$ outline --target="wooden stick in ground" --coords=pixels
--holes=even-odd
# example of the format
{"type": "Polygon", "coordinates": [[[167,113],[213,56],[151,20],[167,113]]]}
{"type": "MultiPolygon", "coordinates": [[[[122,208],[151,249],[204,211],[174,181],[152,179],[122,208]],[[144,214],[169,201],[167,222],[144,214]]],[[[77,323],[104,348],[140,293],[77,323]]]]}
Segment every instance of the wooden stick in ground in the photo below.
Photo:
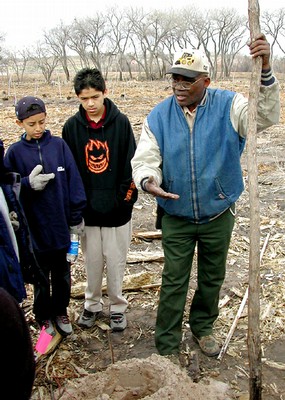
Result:
{"type": "MultiPolygon", "coordinates": [[[[249,289],[247,288],[239,308],[237,313],[232,324],[225,341],[217,358],[222,361],[223,358],[227,350],[230,341],[238,323],[238,321],[243,311],[247,301],[249,289]]],[[[269,232],[265,240],[262,250],[260,254],[260,261],[261,261],[268,243],[270,235],[270,233],[269,232]]]]}
{"type": "MultiPolygon", "coordinates": [[[[249,263],[249,288],[248,311],[248,348],[250,375],[249,384],[250,400],[260,400],[262,391],[262,374],[260,328],[260,212],[259,201],[258,178],[258,171],[256,151],[257,147],[257,108],[260,85],[262,61],[261,57],[253,58],[252,65],[252,71],[250,83],[248,114],[247,154],[248,177],[250,212],[250,232],[249,236],[250,240],[249,263]]],[[[260,33],[259,14],[259,5],[258,0],[248,0],[248,10],[250,33],[251,40],[255,39],[256,35],[260,33]]]]}

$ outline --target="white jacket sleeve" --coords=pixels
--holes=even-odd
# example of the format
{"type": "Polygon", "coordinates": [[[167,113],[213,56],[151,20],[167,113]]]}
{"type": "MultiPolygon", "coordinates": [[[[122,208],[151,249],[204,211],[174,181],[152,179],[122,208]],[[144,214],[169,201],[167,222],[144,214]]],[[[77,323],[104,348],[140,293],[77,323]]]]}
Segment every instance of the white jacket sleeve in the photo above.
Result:
{"type": "Polygon", "coordinates": [[[136,149],[135,154],[131,162],[133,173],[133,177],[135,184],[138,189],[141,189],[141,181],[145,178],[152,176],[160,187],[162,180],[162,173],[161,169],[162,159],[157,141],[150,129],[146,118],[143,123],[142,129],[141,136],[136,149]]]}
{"type": "MultiPolygon", "coordinates": [[[[276,79],[273,84],[269,86],[261,86],[258,100],[257,113],[257,131],[260,132],[273,125],[279,122],[280,114],[280,109],[279,84],[276,79]]],[[[234,129],[238,132],[241,137],[246,137],[247,133],[248,99],[242,95],[238,93],[234,97],[231,109],[231,119],[234,129]]]]}

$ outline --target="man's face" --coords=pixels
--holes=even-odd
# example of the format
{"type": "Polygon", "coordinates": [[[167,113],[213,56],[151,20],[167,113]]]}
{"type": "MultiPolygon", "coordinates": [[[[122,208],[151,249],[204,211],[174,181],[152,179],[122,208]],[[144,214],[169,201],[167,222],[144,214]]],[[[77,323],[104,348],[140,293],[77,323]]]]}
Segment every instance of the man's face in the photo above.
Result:
{"type": "Polygon", "coordinates": [[[106,92],[99,91],[93,88],[87,88],[82,90],[78,96],[79,100],[83,107],[86,111],[90,118],[93,119],[97,117],[101,117],[104,111],[104,101],[106,94],[106,92]]]}
{"type": "Polygon", "coordinates": [[[176,98],[177,102],[181,107],[185,106],[194,109],[199,104],[203,97],[205,90],[210,84],[210,79],[208,76],[201,74],[194,78],[188,78],[182,75],[172,74],[172,87],[174,95],[176,98]]]}

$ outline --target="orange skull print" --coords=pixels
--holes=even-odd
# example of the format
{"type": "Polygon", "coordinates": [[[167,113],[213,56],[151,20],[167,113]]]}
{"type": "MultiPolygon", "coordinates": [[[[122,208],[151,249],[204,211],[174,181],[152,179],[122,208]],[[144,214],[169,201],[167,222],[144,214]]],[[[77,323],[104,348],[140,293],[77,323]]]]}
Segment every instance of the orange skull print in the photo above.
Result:
{"type": "Polygon", "coordinates": [[[97,140],[90,139],[87,144],[85,148],[85,152],[86,164],[89,170],[94,173],[98,174],[104,172],[108,168],[109,162],[109,148],[107,142],[102,142],[96,139],[97,140]]]}

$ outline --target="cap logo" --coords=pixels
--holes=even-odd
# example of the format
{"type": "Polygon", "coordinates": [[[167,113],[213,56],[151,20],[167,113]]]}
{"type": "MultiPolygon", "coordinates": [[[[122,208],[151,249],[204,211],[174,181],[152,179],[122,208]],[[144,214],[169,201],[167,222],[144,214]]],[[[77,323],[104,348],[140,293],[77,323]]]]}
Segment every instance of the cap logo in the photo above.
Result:
{"type": "Polygon", "coordinates": [[[175,65],[186,65],[191,66],[194,62],[193,54],[189,53],[183,53],[181,57],[175,62],[175,65]]]}

